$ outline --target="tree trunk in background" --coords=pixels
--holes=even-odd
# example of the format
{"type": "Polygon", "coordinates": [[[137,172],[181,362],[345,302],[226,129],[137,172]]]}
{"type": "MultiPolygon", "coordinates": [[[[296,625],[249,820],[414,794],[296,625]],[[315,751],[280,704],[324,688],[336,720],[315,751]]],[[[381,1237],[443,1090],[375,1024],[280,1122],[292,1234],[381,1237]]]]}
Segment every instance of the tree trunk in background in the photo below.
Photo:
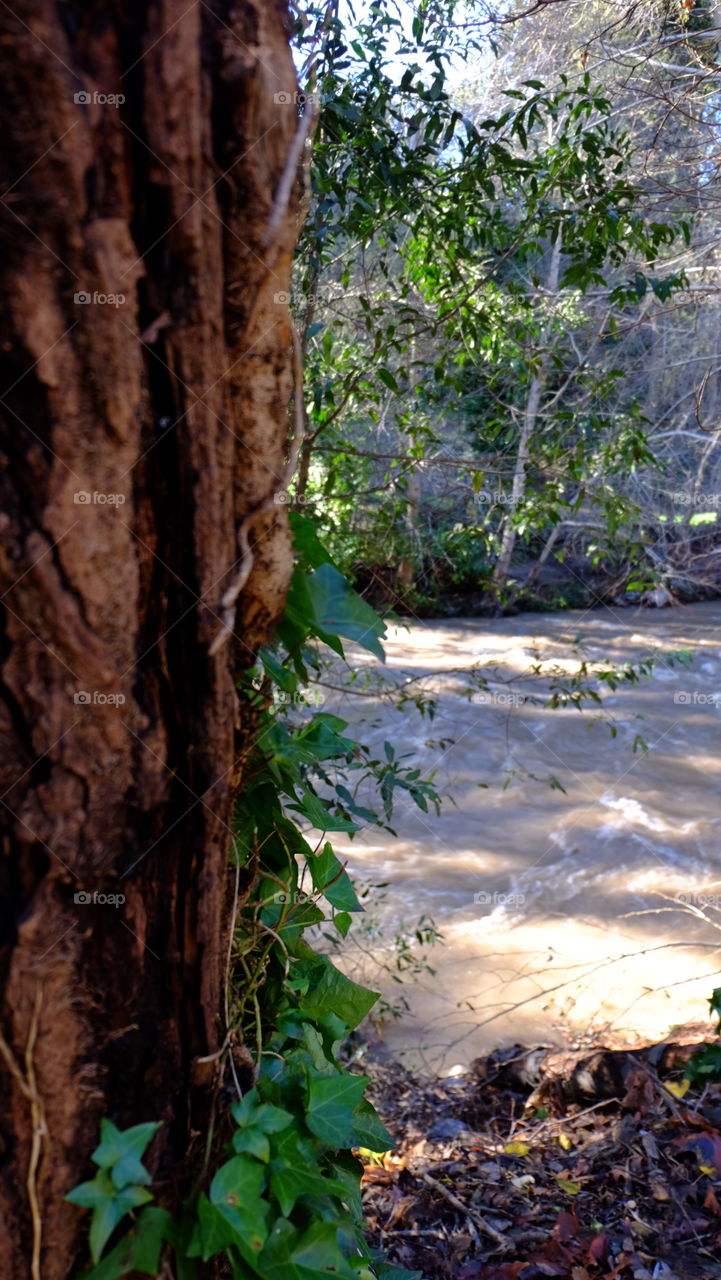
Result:
{"type": "Polygon", "coordinates": [[[218,1068],[194,1061],[215,1053],[224,1040],[224,978],[234,877],[227,872],[232,806],[253,728],[234,686],[281,611],[292,562],[284,508],[279,504],[253,524],[254,562],[229,642],[213,657],[208,650],[220,627],[220,598],[239,573],[238,523],[282,484],[293,370],[286,300],[297,220],[295,195],[270,248],[263,237],[297,124],[286,4],[280,0],[146,0],[140,3],[18,1],[0,9],[4,58],[0,419],[3,626],[0,668],[2,883],[2,974],[0,1243],[4,1276],[66,1280],[86,1258],[87,1213],[63,1203],[65,1193],[94,1170],[89,1161],[103,1114],[122,1127],[150,1119],[164,1122],[148,1157],[165,1204],[176,1206],[201,1145],[218,1068]]]}
{"type": "MultiPolygon", "coordinates": [[[[537,370],[531,378],[517,450],[509,511],[505,515],[498,559],[494,568],[492,579],[496,592],[500,592],[508,577],[517,538],[517,531],[513,519],[514,508],[523,500],[530,453],[531,440],[535,430],[547,379],[549,352],[543,349],[537,370]]],[[[552,247],[546,289],[551,308],[558,294],[561,254],[561,236],[560,232],[552,247]]],[[[552,313],[550,313],[542,341],[549,341],[552,321],[552,313]]]]}

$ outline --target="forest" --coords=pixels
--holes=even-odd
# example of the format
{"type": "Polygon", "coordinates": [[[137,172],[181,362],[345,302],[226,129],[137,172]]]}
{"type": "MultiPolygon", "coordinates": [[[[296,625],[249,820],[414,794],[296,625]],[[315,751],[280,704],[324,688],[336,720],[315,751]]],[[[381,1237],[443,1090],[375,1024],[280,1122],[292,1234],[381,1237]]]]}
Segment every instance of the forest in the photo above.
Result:
{"type": "Polygon", "coordinates": [[[721,1279],[721,1031],[718,714],[721,697],[721,8],[714,0],[306,0],[15,0],[2,5],[0,521],[0,870],[0,1257],[8,1280],[662,1280],[721,1279]]]}

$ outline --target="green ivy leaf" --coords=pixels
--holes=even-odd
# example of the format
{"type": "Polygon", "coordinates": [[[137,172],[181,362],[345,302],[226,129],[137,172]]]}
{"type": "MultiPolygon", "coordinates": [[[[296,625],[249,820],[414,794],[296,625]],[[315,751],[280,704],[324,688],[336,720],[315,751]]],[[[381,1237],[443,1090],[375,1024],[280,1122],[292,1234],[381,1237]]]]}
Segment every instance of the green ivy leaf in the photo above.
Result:
{"type": "Polygon", "coordinates": [[[379,994],[353,982],[337,969],[327,957],[311,956],[309,960],[299,962],[310,978],[309,989],[303,1000],[303,1012],[306,1017],[317,1019],[326,1013],[334,1013],[350,1027],[356,1026],[367,1014],[379,998],[379,994]]]}
{"type": "Polygon", "coordinates": [[[133,1228],[97,1266],[84,1273],[81,1280],[117,1280],[131,1272],[139,1272],[156,1277],[159,1267],[161,1250],[164,1242],[176,1243],[177,1233],[172,1217],[166,1210],[154,1206],[142,1210],[133,1228]]]}
{"type": "Polygon", "coordinates": [[[338,910],[346,912],[357,912],[363,910],[357,898],[351,881],[341,862],[334,853],[330,843],[325,843],[322,853],[310,857],[308,863],[314,887],[325,895],[327,900],[338,910]]]}
{"type": "Polygon", "coordinates": [[[358,1142],[354,1145],[360,1145],[374,1152],[384,1152],[393,1148],[395,1144],[392,1136],[382,1123],[371,1103],[367,1099],[363,1098],[355,1110],[353,1120],[354,1127],[358,1137],[358,1142]]]}
{"type": "Polygon", "coordinates": [[[336,1280],[358,1280],[358,1273],[349,1264],[338,1244],[338,1226],[332,1223],[323,1222],[315,1223],[301,1235],[286,1219],[281,1218],[275,1223],[263,1252],[258,1261],[262,1275],[269,1280],[322,1280],[331,1276],[336,1280]]]}
{"type": "Polygon", "coordinates": [[[346,1073],[329,1076],[313,1073],[309,1079],[309,1094],[306,1121],[312,1132],[334,1149],[351,1147],[359,1144],[358,1134],[353,1122],[353,1114],[369,1082],[367,1077],[350,1076],[346,1073]]]}
{"type": "Polygon", "coordinates": [[[267,1235],[266,1220],[270,1205],[260,1197],[265,1183],[265,1171],[262,1165],[243,1155],[237,1155],[227,1162],[216,1173],[210,1188],[210,1201],[233,1229],[237,1238],[255,1253],[261,1250],[267,1235]]]}
{"type": "Polygon", "coordinates": [[[125,1215],[133,1209],[153,1199],[152,1195],[141,1186],[127,1186],[120,1190],[115,1187],[107,1170],[101,1168],[95,1178],[80,1185],[67,1194],[65,1198],[68,1202],[93,1210],[89,1235],[90,1250],[93,1262],[97,1263],[104,1247],[113,1231],[125,1215]]]}
{"type": "Polygon", "coordinates": [[[287,1131],[272,1139],[272,1151],[269,1166],[270,1189],[278,1202],[282,1214],[286,1216],[291,1213],[299,1197],[306,1195],[321,1197],[332,1195],[342,1198],[347,1194],[344,1182],[321,1173],[310,1144],[299,1137],[297,1131],[287,1131]]]}
{"type": "Polygon", "coordinates": [[[119,1130],[110,1120],[103,1118],[100,1125],[102,1140],[90,1158],[103,1169],[111,1169],[112,1182],[119,1189],[131,1183],[147,1184],[151,1183],[151,1178],[140,1159],[161,1124],[153,1122],[135,1125],[124,1131],[119,1130]]]}

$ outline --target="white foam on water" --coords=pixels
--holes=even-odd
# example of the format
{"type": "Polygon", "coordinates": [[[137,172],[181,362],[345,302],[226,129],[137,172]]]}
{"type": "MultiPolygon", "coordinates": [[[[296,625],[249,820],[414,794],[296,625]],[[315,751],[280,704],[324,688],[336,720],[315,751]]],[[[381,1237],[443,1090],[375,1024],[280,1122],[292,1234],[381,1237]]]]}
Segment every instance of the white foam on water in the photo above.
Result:
{"type": "Polygon", "coordinates": [[[609,830],[616,831],[621,827],[628,827],[634,824],[644,827],[647,831],[672,833],[676,835],[685,835],[693,831],[697,824],[694,820],[679,826],[675,826],[662,818],[654,816],[635,799],[628,797],[615,797],[612,792],[606,792],[600,798],[600,803],[609,808],[619,813],[621,819],[620,823],[612,824],[609,830]]]}

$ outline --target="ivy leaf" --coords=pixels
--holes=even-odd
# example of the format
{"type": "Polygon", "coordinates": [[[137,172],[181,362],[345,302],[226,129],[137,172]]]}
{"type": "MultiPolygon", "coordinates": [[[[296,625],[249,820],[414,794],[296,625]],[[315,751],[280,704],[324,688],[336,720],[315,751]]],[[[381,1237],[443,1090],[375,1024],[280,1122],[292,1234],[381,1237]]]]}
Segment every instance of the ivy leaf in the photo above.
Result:
{"type": "Polygon", "coordinates": [[[236,1236],[248,1248],[254,1252],[260,1252],[267,1235],[266,1219],[269,1209],[268,1203],[260,1198],[265,1181],[265,1171],[262,1165],[243,1155],[238,1155],[225,1163],[217,1172],[210,1186],[210,1201],[234,1231],[236,1236]]]}
{"type": "Polygon", "coordinates": [[[269,1160],[270,1152],[270,1146],[268,1138],[261,1130],[254,1127],[249,1127],[236,1131],[233,1135],[232,1142],[233,1150],[237,1153],[249,1153],[265,1163],[269,1160]]]}
{"type": "Polygon", "coordinates": [[[315,1135],[335,1149],[352,1147],[359,1144],[358,1135],[353,1122],[353,1113],[360,1100],[369,1081],[367,1077],[350,1076],[346,1073],[328,1076],[313,1073],[309,1080],[309,1096],[306,1120],[308,1126],[315,1135]]]}
{"type": "Polygon", "coordinates": [[[90,1250],[93,1262],[97,1263],[105,1245],[116,1226],[129,1211],[153,1199],[151,1193],[139,1186],[127,1186],[120,1190],[115,1187],[106,1169],[100,1169],[94,1180],[81,1184],[66,1195],[65,1199],[69,1202],[93,1210],[89,1235],[90,1250]]]}
{"type": "Polygon", "coordinates": [[[269,1280],[321,1280],[325,1277],[332,1277],[336,1280],[358,1280],[358,1272],[350,1266],[338,1243],[338,1226],[328,1222],[316,1222],[301,1235],[286,1219],[281,1218],[275,1224],[258,1263],[262,1273],[269,1280]]]}
{"type": "Polygon", "coordinates": [[[200,1257],[205,1261],[236,1243],[238,1233],[230,1223],[208,1199],[202,1192],[197,1201],[197,1217],[191,1239],[187,1247],[187,1256],[191,1258],[200,1257]]]}
{"type": "Polygon", "coordinates": [[[159,1123],[146,1123],[133,1126],[121,1132],[109,1119],[103,1118],[101,1122],[101,1141],[91,1157],[94,1163],[104,1169],[110,1169],[113,1183],[118,1190],[131,1183],[147,1184],[151,1183],[151,1176],[142,1164],[140,1159],[160,1125],[159,1123]]]}
{"type": "Polygon", "coordinates": [[[353,982],[338,970],[326,956],[312,956],[311,961],[300,962],[301,966],[305,963],[310,981],[308,990],[303,1001],[303,1012],[308,1018],[317,1019],[325,1013],[334,1013],[350,1027],[356,1026],[367,1014],[379,998],[379,994],[353,982]]]}
{"type": "Polygon", "coordinates": [[[258,1104],[258,1092],[256,1088],[246,1094],[242,1100],[231,1107],[231,1113],[239,1126],[251,1125],[268,1134],[277,1132],[287,1127],[293,1120],[291,1113],[282,1108],[266,1104],[258,1104]]]}
{"type": "Polygon", "coordinates": [[[322,853],[309,858],[308,863],[314,887],[324,894],[325,898],[338,910],[345,912],[357,912],[363,910],[357,898],[351,881],[341,862],[334,853],[330,843],[325,843],[322,853]]]}
{"type": "Polygon", "coordinates": [[[345,578],[330,564],[325,563],[307,576],[306,585],[316,629],[321,638],[332,637],[342,637],[356,642],[384,662],[386,657],[379,640],[387,634],[384,622],[372,607],[353,589],[345,578]]]}
{"type": "Polygon", "coordinates": [[[363,1098],[356,1108],[353,1117],[353,1123],[357,1138],[356,1145],[361,1145],[374,1152],[384,1152],[393,1148],[395,1144],[394,1139],[382,1123],[373,1106],[367,1099],[363,1098]]]}
{"type": "Polygon", "coordinates": [[[343,1198],[348,1194],[344,1182],[321,1173],[310,1144],[299,1138],[297,1132],[288,1131],[273,1139],[269,1171],[270,1188],[284,1216],[291,1213],[299,1197],[303,1195],[314,1195],[320,1197],[334,1195],[343,1198]]]}
{"type": "Polygon", "coordinates": [[[164,1241],[175,1243],[177,1232],[172,1217],[166,1210],[154,1206],[142,1210],[133,1228],[98,1265],[82,1275],[81,1280],[118,1280],[131,1272],[137,1271],[155,1277],[159,1268],[160,1254],[164,1241]]]}

